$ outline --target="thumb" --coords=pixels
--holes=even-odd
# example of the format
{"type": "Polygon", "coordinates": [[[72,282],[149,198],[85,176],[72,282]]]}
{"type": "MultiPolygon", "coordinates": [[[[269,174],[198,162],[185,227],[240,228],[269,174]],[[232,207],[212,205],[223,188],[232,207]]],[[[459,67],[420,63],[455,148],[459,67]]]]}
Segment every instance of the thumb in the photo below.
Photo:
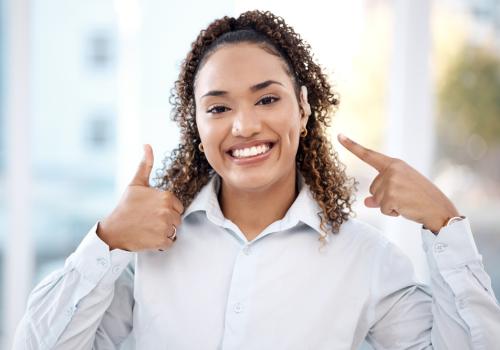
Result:
{"type": "Polygon", "coordinates": [[[148,144],[143,144],[144,151],[144,155],[140,163],[133,179],[130,184],[131,185],[145,186],[149,187],[149,179],[154,162],[154,157],[152,147],[148,144]]]}

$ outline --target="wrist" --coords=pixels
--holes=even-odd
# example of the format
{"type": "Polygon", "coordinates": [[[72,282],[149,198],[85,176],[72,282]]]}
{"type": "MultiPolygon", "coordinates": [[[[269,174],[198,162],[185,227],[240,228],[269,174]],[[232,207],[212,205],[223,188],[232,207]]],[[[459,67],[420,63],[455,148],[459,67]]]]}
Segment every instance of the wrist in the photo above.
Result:
{"type": "Polygon", "coordinates": [[[435,234],[438,234],[440,230],[444,227],[448,226],[453,220],[452,219],[460,218],[461,219],[465,217],[459,215],[458,211],[454,210],[453,210],[439,216],[434,217],[433,219],[428,222],[423,224],[424,229],[428,229],[429,230],[435,234]]]}
{"type": "Polygon", "coordinates": [[[98,222],[97,228],[96,231],[97,236],[105,243],[108,245],[110,251],[118,248],[115,244],[115,242],[113,242],[112,235],[108,234],[110,233],[109,226],[106,220],[106,219],[103,220],[98,222]]]}

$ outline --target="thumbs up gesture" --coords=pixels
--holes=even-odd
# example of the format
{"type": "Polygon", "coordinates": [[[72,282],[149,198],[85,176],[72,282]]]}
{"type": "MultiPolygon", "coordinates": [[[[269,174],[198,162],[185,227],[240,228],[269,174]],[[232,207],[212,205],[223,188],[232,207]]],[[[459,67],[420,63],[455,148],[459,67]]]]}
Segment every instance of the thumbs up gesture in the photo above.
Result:
{"type": "Polygon", "coordinates": [[[379,173],[372,182],[369,191],[371,196],[367,197],[364,202],[367,207],[380,209],[383,214],[391,216],[402,216],[408,219],[422,224],[428,229],[435,233],[439,231],[449,219],[459,215],[452,202],[429,180],[405,162],[399,159],[389,157],[381,153],[366,148],[339,133],[338,140],[343,146],[361,160],[376,169],[379,173]]]}
{"type": "Polygon", "coordinates": [[[150,145],[145,145],[143,158],[132,181],[128,186],[118,204],[111,214],[98,223],[97,235],[112,249],[121,249],[131,251],[158,250],[168,249],[174,243],[176,228],[181,224],[181,215],[184,209],[182,203],[172,193],[149,187],[149,177],[154,163],[153,151],[150,145]]]}

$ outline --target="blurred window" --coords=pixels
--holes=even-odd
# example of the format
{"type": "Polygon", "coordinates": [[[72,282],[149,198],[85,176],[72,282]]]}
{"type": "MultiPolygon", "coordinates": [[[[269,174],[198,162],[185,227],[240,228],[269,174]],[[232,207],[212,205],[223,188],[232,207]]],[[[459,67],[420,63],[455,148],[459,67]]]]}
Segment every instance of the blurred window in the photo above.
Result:
{"type": "Polygon", "coordinates": [[[114,135],[116,126],[113,118],[110,113],[102,112],[98,112],[93,114],[88,118],[87,123],[87,127],[86,136],[85,140],[87,145],[90,150],[100,150],[110,148],[114,143],[114,135]]]}
{"type": "Polygon", "coordinates": [[[92,68],[98,70],[102,70],[106,69],[110,67],[112,63],[114,54],[113,53],[113,42],[109,33],[105,31],[101,30],[93,32],[89,37],[88,44],[88,50],[87,54],[89,63],[92,68]]]}

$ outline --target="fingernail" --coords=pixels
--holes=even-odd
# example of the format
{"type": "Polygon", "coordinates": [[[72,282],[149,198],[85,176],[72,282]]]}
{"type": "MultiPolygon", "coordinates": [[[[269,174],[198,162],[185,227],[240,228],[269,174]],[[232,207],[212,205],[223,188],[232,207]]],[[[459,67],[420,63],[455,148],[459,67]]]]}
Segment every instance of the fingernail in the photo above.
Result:
{"type": "Polygon", "coordinates": [[[349,140],[344,134],[340,133],[338,135],[339,140],[343,141],[347,141],[349,140]]]}

